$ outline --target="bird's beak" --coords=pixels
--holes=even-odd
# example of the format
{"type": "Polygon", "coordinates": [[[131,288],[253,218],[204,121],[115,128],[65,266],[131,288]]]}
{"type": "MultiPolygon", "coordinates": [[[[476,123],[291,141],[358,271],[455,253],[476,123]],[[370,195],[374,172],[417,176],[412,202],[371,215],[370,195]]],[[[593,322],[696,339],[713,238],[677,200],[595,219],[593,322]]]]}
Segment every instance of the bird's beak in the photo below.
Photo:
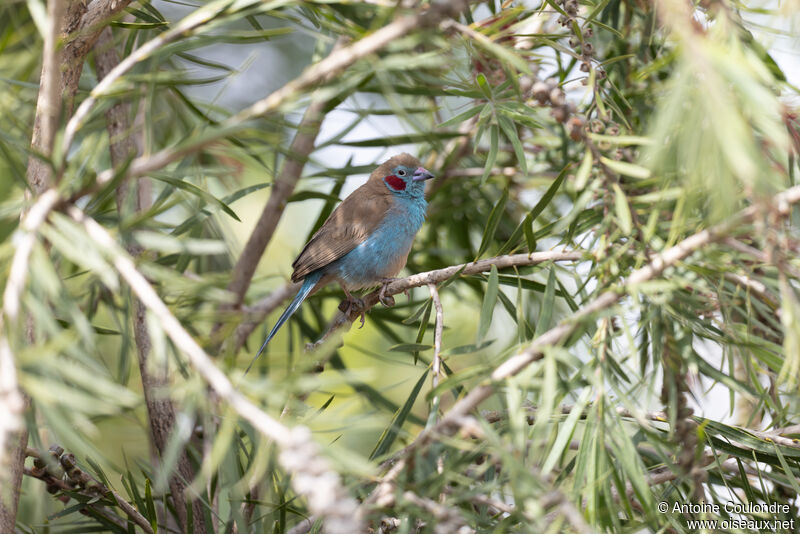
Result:
{"type": "Polygon", "coordinates": [[[411,181],[423,181],[428,180],[434,178],[434,175],[422,167],[418,167],[414,173],[411,181]]]}

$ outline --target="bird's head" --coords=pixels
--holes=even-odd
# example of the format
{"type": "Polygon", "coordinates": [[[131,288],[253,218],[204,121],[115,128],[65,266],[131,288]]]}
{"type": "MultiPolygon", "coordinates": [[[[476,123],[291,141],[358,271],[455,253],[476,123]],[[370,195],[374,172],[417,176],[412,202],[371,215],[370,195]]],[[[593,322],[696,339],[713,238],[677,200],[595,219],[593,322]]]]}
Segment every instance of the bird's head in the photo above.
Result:
{"type": "Polygon", "coordinates": [[[424,198],[425,181],[435,177],[424,168],[418,159],[406,153],[402,153],[387,160],[373,173],[372,179],[380,180],[385,188],[392,194],[402,197],[419,198],[424,198]]]}

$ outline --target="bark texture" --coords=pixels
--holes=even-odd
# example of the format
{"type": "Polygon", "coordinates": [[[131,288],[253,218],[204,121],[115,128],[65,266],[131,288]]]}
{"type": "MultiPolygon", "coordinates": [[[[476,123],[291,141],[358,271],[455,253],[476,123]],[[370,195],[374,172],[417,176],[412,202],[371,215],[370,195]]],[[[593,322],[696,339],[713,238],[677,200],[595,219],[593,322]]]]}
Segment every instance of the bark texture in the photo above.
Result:
{"type": "MultiPolygon", "coordinates": [[[[167,369],[154,370],[148,361],[152,346],[146,321],[146,310],[140,301],[134,298],[133,330],[148,417],[153,453],[156,458],[162,459],[175,423],[175,409],[171,400],[158,393],[165,391],[168,384],[167,369]]],[[[169,479],[170,490],[181,531],[189,532],[187,503],[191,500],[193,532],[202,534],[206,532],[201,501],[188,499],[187,485],[194,477],[194,470],[186,453],[182,451],[177,461],[176,467],[169,479]]],[[[137,156],[141,151],[137,144],[130,116],[130,105],[126,102],[119,102],[106,111],[106,125],[110,141],[110,152],[112,164],[116,169],[125,164],[128,159],[137,156]]],[[[137,178],[129,181],[123,181],[116,191],[116,202],[121,218],[148,209],[150,205],[149,183],[146,178],[137,178]]],[[[98,79],[105,77],[120,61],[110,28],[104,28],[97,42],[95,64],[98,79]]],[[[135,257],[141,254],[141,250],[133,245],[128,245],[128,252],[135,257]]]]}

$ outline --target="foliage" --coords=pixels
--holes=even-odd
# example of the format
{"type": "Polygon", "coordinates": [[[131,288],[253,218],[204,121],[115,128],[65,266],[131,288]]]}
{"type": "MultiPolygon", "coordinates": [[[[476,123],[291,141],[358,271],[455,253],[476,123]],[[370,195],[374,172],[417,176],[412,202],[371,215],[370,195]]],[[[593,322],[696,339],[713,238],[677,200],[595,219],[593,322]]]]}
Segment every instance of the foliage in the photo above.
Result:
{"type": "Polygon", "coordinates": [[[769,30],[752,22],[756,14],[796,25],[790,5],[774,12],[755,2],[601,1],[473,2],[456,18],[440,15],[427,3],[219,0],[206,3],[132,2],[111,26],[116,51],[136,61],[111,85],[101,86],[89,53],[73,108],[63,106],[50,164],[61,201],[35,231],[17,318],[9,314],[11,265],[26,229],[19,223],[37,199],[27,182],[31,133],[37,107],[45,13],[38,1],[0,6],[0,279],[5,287],[3,332],[14,354],[20,389],[32,400],[25,415],[31,448],[44,451],[56,443],[74,455],[79,472],[42,452],[24,481],[17,532],[132,532],[142,530],[110,491],[130,502],[154,531],[179,531],[181,502],[170,485],[184,448],[192,471],[187,492],[199,503],[206,532],[288,532],[321,509],[300,487],[307,467],[292,454],[294,441],[270,439],[210,382],[174,339],[175,331],[149,307],[141,318],[129,279],[120,276],[119,259],[130,254],[170,311],[244,396],[287,427],[307,426],[372,530],[408,532],[691,532],[700,519],[800,520],[800,394],[800,299],[796,192],[776,204],[770,198],[796,186],[800,130],[795,104],[798,93],[760,40],[769,30]],[[304,350],[326,333],[343,294],[332,286],[311,296],[246,375],[244,371],[290,293],[282,289],[294,255],[358,177],[400,149],[412,151],[438,176],[428,189],[429,213],[408,260],[406,275],[491,259],[480,273],[458,269],[431,289],[418,286],[390,308],[378,305],[367,312],[367,326],[304,350]],[[308,160],[281,224],[239,306],[226,288],[264,200],[280,191],[276,179],[292,157],[308,160]],[[235,60],[264,48],[283,58],[287,72],[267,72],[272,87],[242,103],[221,104],[201,87],[219,87],[245,69],[208,52],[223,44],[235,60]],[[419,17],[409,30],[324,76],[309,71],[351,43],[371,43],[383,28],[411,16],[419,17]],[[123,102],[140,155],[112,164],[106,112],[123,102]],[[175,421],[164,450],[153,451],[146,392],[175,406],[175,421]],[[291,153],[292,139],[307,126],[298,115],[313,102],[324,102],[323,133],[310,155],[291,153]],[[75,216],[75,208],[110,232],[122,247],[105,248],[75,216]],[[495,257],[552,251],[551,260],[498,268],[495,257]],[[641,275],[658,254],[685,243],[687,252],[664,269],[641,275]],[[781,513],[732,513],[727,503],[788,505],[781,513]],[[455,403],[485,391],[480,409],[453,417],[455,403]],[[140,369],[136,327],[148,333],[151,357],[140,369]],[[673,504],[699,503],[701,498],[721,509],[672,511],[673,504]],[[436,295],[441,295],[441,355],[436,352],[436,295]],[[140,374],[169,377],[149,392],[140,374]],[[523,354],[527,363],[504,375],[499,369],[523,354]],[[368,138],[356,136],[372,123],[387,133],[368,138]],[[713,236],[696,247],[691,237],[710,229],[713,236]],[[237,342],[243,324],[263,322],[237,342]],[[580,260],[559,261],[560,251],[579,253],[580,260]],[[149,201],[134,207],[137,190],[149,201]]]}

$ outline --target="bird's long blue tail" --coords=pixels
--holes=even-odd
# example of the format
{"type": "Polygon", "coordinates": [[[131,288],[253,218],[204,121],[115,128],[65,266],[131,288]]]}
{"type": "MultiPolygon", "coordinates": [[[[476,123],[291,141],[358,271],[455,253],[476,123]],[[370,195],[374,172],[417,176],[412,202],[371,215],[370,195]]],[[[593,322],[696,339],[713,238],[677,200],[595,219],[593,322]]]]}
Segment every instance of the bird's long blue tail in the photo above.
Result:
{"type": "Polygon", "coordinates": [[[308,296],[322,276],[322,274],[319,270],[311,273],[306,277],[299,291],[290,304],[282,314],[272,329],[257,353],[250,363],[245,371],[247,373],[271,340],[283,324],[294,314],[301,304],[308,296]]]}

